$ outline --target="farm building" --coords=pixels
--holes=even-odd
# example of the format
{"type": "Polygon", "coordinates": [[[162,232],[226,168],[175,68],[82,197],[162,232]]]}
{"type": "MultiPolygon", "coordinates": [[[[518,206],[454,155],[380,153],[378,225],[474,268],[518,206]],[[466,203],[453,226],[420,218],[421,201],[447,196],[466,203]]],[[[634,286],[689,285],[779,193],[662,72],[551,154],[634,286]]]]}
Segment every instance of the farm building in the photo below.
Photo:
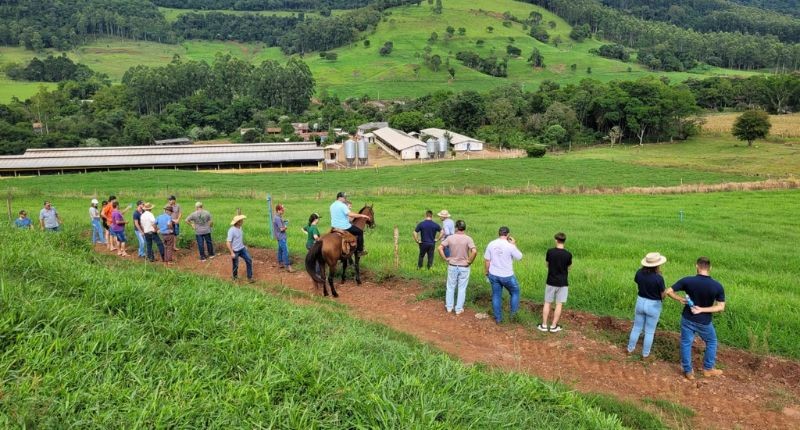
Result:
{"type": "Polygon", "coordinates": [[[137,169],[151,169],[160,168],[197,170],[204,169],[238,168],[289,167],[308,166],[318,168],[324,158],[323,149],[318,147],[312,142],[281,143],[149,146],[81,148],[29,149],[22,155],[0,157],[0,175],[8,176],[137,169]]]}
{"type": "Polygon", "coordinates": [[[358,126],[358,130],[357,134],[364,136],[366,134],[376,129],[385,128],[389,126],[388,122],[370,122],[368,123],[362,124],[358,126]]]}
{"type": "Polygon", "coordinates": [[[181,138],[177,138],[160,140],[154,140],[154,144],[159,146],[178,145],[192,145],[192,140],[186,137],[181,138]]]}
{"type": "Polygon", "coordinates": [[[397,158],[403,160],[426,159],[428,155],[426,148],[426,144],[422,141],[411,136],[401,131],[387,127],[372,131],[375,137],[375,143],[377,144],[387,152],[397,158]]]}
{"type": "Polygon", "coordinates": [[[421,130],[422,135],[432,136],[438,139],[444,137],[447,132],[450,137],[449,143],[455,151],[483,151],[484,142],[477,139],[466,136],[450,131],[437,128],[429,128],[421,130]]]}

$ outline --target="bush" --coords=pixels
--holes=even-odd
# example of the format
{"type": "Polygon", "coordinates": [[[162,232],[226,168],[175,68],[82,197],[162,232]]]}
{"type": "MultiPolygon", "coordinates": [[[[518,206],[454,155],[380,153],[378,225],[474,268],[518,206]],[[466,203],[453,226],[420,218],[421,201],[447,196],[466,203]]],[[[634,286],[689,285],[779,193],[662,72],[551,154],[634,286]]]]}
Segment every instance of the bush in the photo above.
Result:
{"type": "Polygon", "coordinates": [[[533,158],[539,158],[543,157],[546,153],[546,146],[533,142],[527,142],[523,145],[522,149],[524,149],[528,157],[533,158]]]}

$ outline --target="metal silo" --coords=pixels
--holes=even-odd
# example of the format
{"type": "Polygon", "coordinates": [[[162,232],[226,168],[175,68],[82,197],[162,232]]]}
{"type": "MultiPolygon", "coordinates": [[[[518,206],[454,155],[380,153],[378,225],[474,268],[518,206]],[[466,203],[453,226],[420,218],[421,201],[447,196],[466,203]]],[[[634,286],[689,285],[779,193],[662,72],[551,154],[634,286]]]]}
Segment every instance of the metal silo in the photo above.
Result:
{"type": "Polygon", "coordinates": [[[345,153],[345,157],[347,161],[348,165],[352,166],[356,158],[356,143],[351,139],[346,140],[344,145],[345,153]]]}
{"type": "Polygon", "coordinates": [[[437,140],[435,138],[431,137],[426,142],[426,146],[429,157],[430,158],[434,158],[437,152],[437,148],[438,144],[437,140]]]}
{"type": "Polygon", "coordinates": [[[438,145],[439,157],[443,159],[446,155],[448,148],[448,140],[444,137],[440,137],[438,140],[438,145]]]}
{"type": "Polygon", "coordinates": [[[357,149],[357,153],[359,161],[361,165],[366,165],[368,158],[368,143],[366,138],[362,137],[358,142],[357,149]]]}

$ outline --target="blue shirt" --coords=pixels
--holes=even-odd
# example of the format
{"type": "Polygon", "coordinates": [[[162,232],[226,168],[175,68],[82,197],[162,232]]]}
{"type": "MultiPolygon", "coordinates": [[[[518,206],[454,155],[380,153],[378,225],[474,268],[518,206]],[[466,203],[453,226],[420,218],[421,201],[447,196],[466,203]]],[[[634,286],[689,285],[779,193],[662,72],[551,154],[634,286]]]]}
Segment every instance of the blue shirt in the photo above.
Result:
{"type": "Polygon", "coordinates": [[[280,215],[276,213],[273,218],[273,233],[276,240],[287,240],[286,230],[282,231],[280,230],[285,227],[285,223],[280,215]]]}
{"type": "Polygon", "coordinates": [[[15,226],[18,228],[30,228],[32,223],[31,219],[26,217],[27,218],[21,219],[23,218],[17,218],[15,221],[15,226]]]}
{"type": "Polygon", "coordinates": [[[443,237],[443,239],[447,237],[455,234],[455,225],[454,221],[450,218],[446,218],[442,223],[443,231],[442,239],[443,237]]]}
{"type": "Polygon", "coordinates": [[[171,223],[172,219],[171,215],[165,213],[160,215],[156,219],[156,224],[158,227],[159,233],[164,234],[173,234],[173,229],[171,223]]]}
{"type": "Polygon", "coordinates": [[[348,214],[351,212],[345,203],[337,200],[330,206],[331,222],[331,227],[339,229],[349,229],[351,225],[348,214]]]}
{"type": "Polygon", "coordinates": [[[442,229],[438,224],[431,220],[426,219],[419,223],[416,227],[415,232],[421,233],[421,244],[435,244],[436,234],[442,229]]]}
{"type": "Polygon", "coordinates": [[[665,290],[665,283],[662,275],[656,272],[652,272],[639,269],[635,275],[634,280],[638,287],[638,296],[646,299],[662,301],[661,293],[665,290]]]}
{"type": "MultiPolygon", "coordinates": [[[[699,275],[682,278],[671,287],[675,291],[685,291],[688,297],[689,296],[696,306],[703,307],[713,306],[715,302],[725,302],[725,298],[723,286],[720,283],[709,276],[699,275]]],[[[709,313],[693,314],[688,305],[683,308],[682,317],[696,323],[706,325],[712,323],[712,314],[709,313]]]]}
{"type": "Polygon", "coordinates": [[[227,237],[227,241],[231,243],[231,247],[235,253],[236,252],[246,247],[243,242],[243,234],[242,229],[234,226],[231,226],[228,231],[227,237]]]}

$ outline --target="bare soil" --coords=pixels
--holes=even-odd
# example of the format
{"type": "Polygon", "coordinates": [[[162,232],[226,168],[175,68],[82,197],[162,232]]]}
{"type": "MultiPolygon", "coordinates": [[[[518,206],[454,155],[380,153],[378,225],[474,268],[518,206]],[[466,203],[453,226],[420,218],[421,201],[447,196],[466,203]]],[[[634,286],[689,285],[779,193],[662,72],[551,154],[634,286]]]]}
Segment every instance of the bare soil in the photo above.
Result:
{"type": "MultiPolygon", "coordinates": [[[[354,317],[383,324],[409,334],[467,363],[481,363],[505,370],[528,373],[546,380],[564,383],[582,392],[603,393],[634,402],[653,411],[653,406],[645,403],[644,399],[662,399],[684,406],[696,413],[690,420],[690,428],[711,429],[735,429],[739,428],[784,429],[800,428],[800,363],[722,346],[718,353],[718,363],[725,373],[721,377],[705,378],[699,374],[694,382],[683,379],[677,357],[678,334],[659,331],[656,336],[658,349],[674,349],[675,360],[642,361],[641,356],[628,356],[624,347],[631,322],[566,309],[561,319],[566,330],[559,333],[542,333],[519,324],[496,324],[492,318],[477,319],[475,310],[468,309],[459,316],[447,313],[439,300],[418,300],[425,288],[402,279],[375,283],[370,281],[370,274],[362,270],[363,285],[357,287],[351,277],[343,286],[337,281],[338,299],[328,299],[345,305],[354,317]]],[[[275,286],[289,288],[292,303],[304,306],[320,306],[313,296],[321,295],[302,266],[296,263],[294,273],[279,269],[273,250],[249,248],[254,260],[255,288],[275,293],[275,286]]],[[[180,250],[175,268],[230,280],[230,259],[226,253],[201,263],[195,250],[180,250]]],[[[701,368],[703,343],[698,340],[694,352],[695,368],[701,368]]],[[[535,312],[540,312],[541,304],[523,303],[535,312]]],[[[369,267],[370,255],[362,259],[362,266],[369,267]]],[[[244,263],[240,261],[240,274],[244,274],[244,263]]]]}

